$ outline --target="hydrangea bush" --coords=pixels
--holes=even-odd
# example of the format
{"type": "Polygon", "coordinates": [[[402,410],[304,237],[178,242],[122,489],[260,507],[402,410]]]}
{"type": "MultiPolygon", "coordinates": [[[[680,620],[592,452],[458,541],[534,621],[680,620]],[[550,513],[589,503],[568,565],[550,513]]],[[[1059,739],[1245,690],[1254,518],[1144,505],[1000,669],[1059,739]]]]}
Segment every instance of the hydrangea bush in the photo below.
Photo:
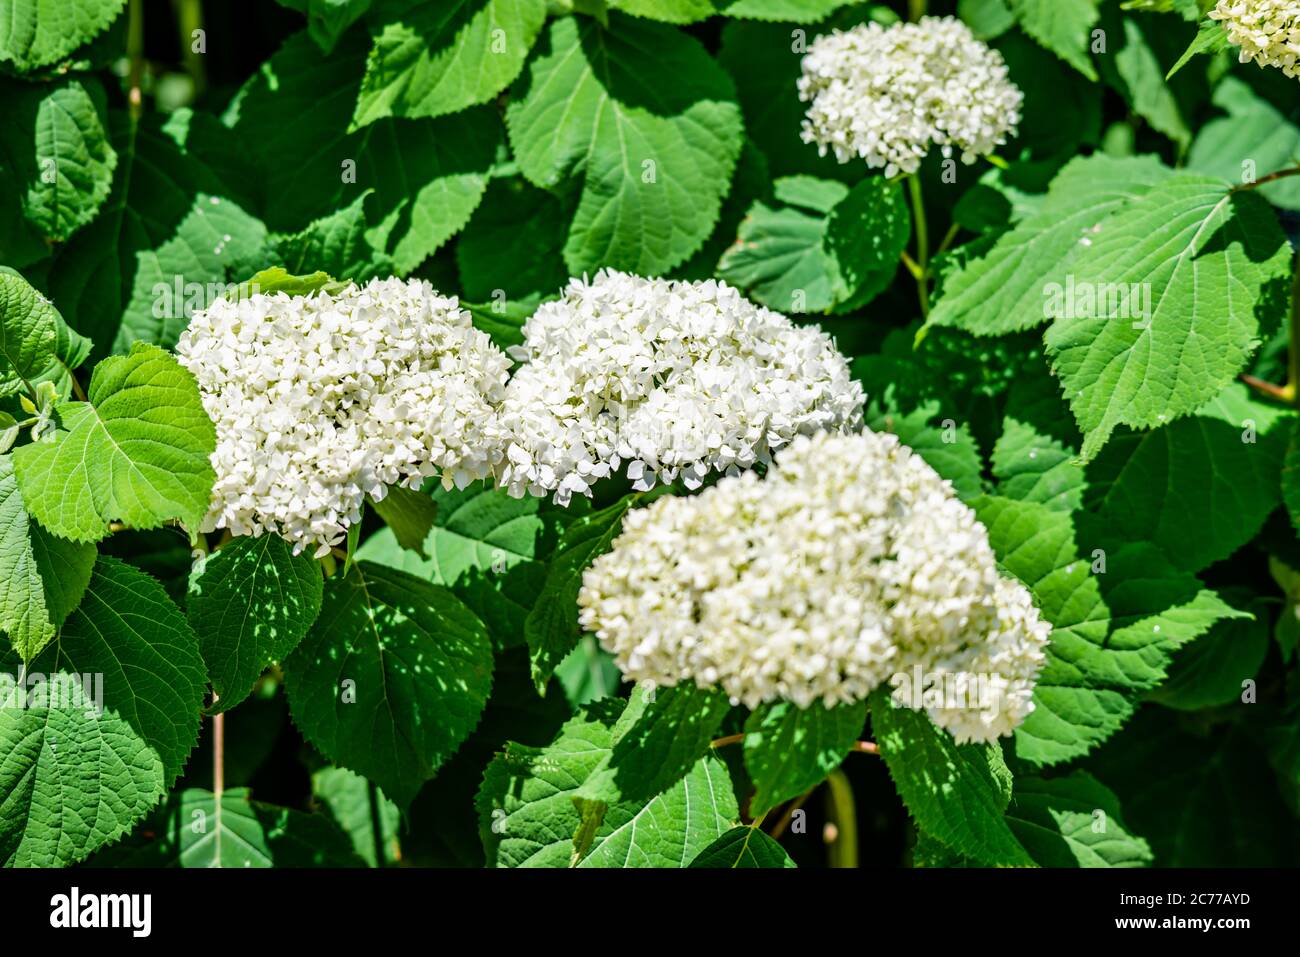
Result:
{"type": "Polygon", "coordinates": [[[1300,863],[1300,270],[1300,4],[1292,0],[582,0],[481,0],[471,3],[263,0],[239,15],[222,3],[0,2],[0,169],[0,852],[5,865],[664,867],[1276,865],[1300,863]]]}

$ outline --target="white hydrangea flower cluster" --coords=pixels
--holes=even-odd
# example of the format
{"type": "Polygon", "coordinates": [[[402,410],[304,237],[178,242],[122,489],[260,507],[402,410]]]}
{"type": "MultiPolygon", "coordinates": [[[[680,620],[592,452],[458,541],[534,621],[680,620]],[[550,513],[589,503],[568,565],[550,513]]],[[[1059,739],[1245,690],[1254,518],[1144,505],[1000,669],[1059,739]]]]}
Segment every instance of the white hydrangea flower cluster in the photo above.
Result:
{"type": "Polygon", "coordinates": [[[640,491],[681,477],[688,488],[698,488],[711,471],[734,473],[770,459],[771,453],[802,433],[855,430],[861,423],[864,394],[828,335],[816,328],[795,326],[787,317],[751,303],[726,283],[649,279],[605,269],[592,280],[572,279],[559,300],[543,304],[524,324],[525,343],[510,353],[526,363],[514,372],[498,414],[506,451],[497,482],[516,496],[550,494],[562,505],[626,464],[628,476],[640,491]]]}
{"type": "Polygon", "coordinates": [[[1239,48],[1239,60],[1243,63],[1253,60],[1259,65],[1279,67],[1287,77],[1300,77],[1300,0],[1219,0],[1217,7],[1208,14],[1210,18],[1223,22],[1229,42],[1239,48]]]}
{"type": "Polygon", "coordinates": [[[177,346],[178,358],[196,377],[205,409],[216,425],[217,444],[212,461],[217,477],[203,531],[224,528],[239,536],[275,532],[294,544],[296,553],[311,545],[319,557],[344,539],[348,525],[359,520],[366,495],[381,500],[390,484],[418,487],[430,475],[461,487],[489,474],[500,453],[492,415],[505,390],[509,361],[452,298],[440,296],[425,281],[390,278],[348,287],[336,295],[257,294],[238,301],[219,300],[193,317],[177,346]]]}
{"type": "Polygon", "coordinates": [[[893,685],[897,705],[918,706],[898,689],[896,676],[917,670],[955,677],[960,684],[985,684],[993,699],[938,699],[921,706],[959,741],[986,741],[1008,733],[1028,716],[1050,629],[1022,584],[1000,576],[985,529],[932,468],[891,434],[866,431],[856,435],[800,437],[775,457],[775,466],[762,481],[753,472],[724,480],[694,497],[664,497],[628,514],[615,545],[586,571],[579,599],[581,625],[596,636],[628,678],[666,686],[688,679],[703,687],[719,686],[748,707],[782,698],[804,707],[862,700],[881,684],[893,685]]]}
{"type": "Polygon", "coordinates": [[[954,17],[925,17],[917,23],[902,23],[886,28],[874,22],[817,37],[804,58],[798,88],[800,99],[810,102],[802,132],[803,141],[817,144],[821,156],[831,151],[841,164],[859,156],[872,168],[883,167],[886,176],[915,172],[933,144],[948,158],[956,147],[966,164],[1004,144],[1017,128],[1024,94],[1010,80],[1002,55],[976,39],[966,25],[954,17]]]}

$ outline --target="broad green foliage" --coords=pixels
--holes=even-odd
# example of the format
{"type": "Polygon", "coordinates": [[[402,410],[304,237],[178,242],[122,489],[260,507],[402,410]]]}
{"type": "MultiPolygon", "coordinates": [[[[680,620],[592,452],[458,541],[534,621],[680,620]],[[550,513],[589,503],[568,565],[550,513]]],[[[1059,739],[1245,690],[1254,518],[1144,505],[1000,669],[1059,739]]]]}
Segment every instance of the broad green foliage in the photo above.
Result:
{"type": "Polygon", "coordinates": [[[394,524],[370,537],[358,552],[358,558],[393,567],[452,589],[481,619],[498,647],[517,645],[524,640],[526,618],[535,605],[546,578],[546,563],[563,530],[582,509],[578,504],[562,510],[536,498],[513,499],[500,490],[476,484],[465,490],[435,490],[429,502],[437,511],[424,517],[433,523],[424,534],[403,543],[398,536],[402,523],[394,524]]]}
{"type": "Polygon", "coordinates": [[[1079,277],[1106,277],[1107,283],[1150,288],[1150,314],[1057,319],[1045,340],[1069,403],[1085,435],[1084,457],[1095,455],[1117,424],[1150,429],[1192,411],[1217,394],[1230,381],[1270,327],[1285,291],[1290,254],[1267,203],[1252,193],[1232,193],[1219,180],[1187,174],[1169,178],[1108,220],[1103,230],[1073,262],[1072,269],[1079,277]]]}
{"type": "Polygon", "coordinates": [[[621,529],[623,516],[642,496],[637,492],[620,500],[612,505],[583,517],[569,525],[556,546],[535,604],[526,617],[524,631],[532,659],[533,677],[541,689],[564,657],[576,646],[579,636],[575,607],[583,572],[593,559],[609,549],[621,529]]]}
{"type": "Polygon", "coordinates": [[[206,511],[214,474],[207,460],[215,445],[215,431],[201,405],[195,380],[173,357],[156,347],[138,343],[126,357],[110,357],[97,365],[88,390],[88,402],[65,401],[58,406],[59,429],[50,438],[19,448],[14,452],[14,469],[30,513],[49,531],[73,541],[94,542],[107,535],[111,521],[120,521],[134,528],[149,529],[176,518],[192,531],[197,530],[206,511]]]}
{"type": "Polygon", "coordinates": [[[484,626],[449,591],[404,573],[364,561],[354,564],[346,577],[332,578],[325,589],[318,621],[284,665],[293,718],[308,740],[339,765],[356,771],[375,781],[398,806],[407,806],[424,781],[430,778],[474,728],[491,689],[492,651],[484,626]]]}
{"type": "Polygon", "coordinates": [[[757,827],[739,826],[727,832],[702,851],[691,863],[689,867],[719,869],[728,868],[792,868],[796,866],[780,845],[757,827]]]}
{"type": "Polygon", "coordinates": [[[51,276],[50,292],[66,319],[78,330],[96,340],[96,355],[125,351],[137,339],[171,347],[194,311],[226,291],[226,283],[242,281],[266,265],[268,236],[260,221],[250,214],[251,202],[246,194],[251,178],[239,150],[210,114],[180,110],[162,123],[151,115],[133,129],[124,113],[110,113],[113,144],[118,156],[112,191],[97,216],[59,251],[58,267],[51,276]]]}
{"type": "MultiPolygon", "coordinates": [[[[1289,117],[1251,89],[1249,85],[1236,77],[1228,76],[1215,89],[1213,101],[1227,115],[1212,120],[1201,129],[1192,145],[1188,160],[1190,169],[1239,183],[1248,183],[1274,170],[1286,167],[1300,150],[1300,126],[1294,113],[1289,117]]],[[[1300,209],[1300,182],[1293,178],[1262,185],[1259,192],[1275,205],[1289,209],[1300,209]]]]}
{"type": "Polygon", "coordinates": [[[117,158],[107,130],[104,90],[97,81],[87,79],[40,86],[5,82],[0,88],[6,102],[6,124],[0,134],[0,154],[17,190],[27,222],[49,241],[64,241],[77,229],[89,223],[108,195],[117,158]]]}
{"type": "Polygon", "coordinates": [[[8,684],[0,714],[0,805],[16,810],[0,816],[0,849],[10,864],[49,866],[72,863],[126,832],[161,798],[180,773],[197,738],[206,676],[197,641],[184,617],[153,578],[112,558],[100,557],[79,608],[66,621],[58,637],[27,669],[48,679],[30,688],[8,684]],[[18,705],[18,695],[26,695],[26,708],[18,705]]]}
{"type": "Polygon", "coordinates": [[[554,19],[516,87],[506,114],[511,143],[523,175],[539,186],[552,188],[575,176],[581,176],[581,194],[563,251],[568,270],[577,274],[605,265],[653,276],[679,264],[701,246],[715,224],[740,151],[741,119],[732,81],[693,38],[665,26],[610,13],[608,29],[587,18],[554,19]]]}
{"type": "Polygon", "coordinates": [[[745,724],[744,761],[756,789],[749,809],[756,815],[764,813],[780,802],[791,799],[822,781],[828,773],[840,764],[862,731],[866,717],[866,706],[860,703],[827,708],[818,701],[805,709],[784,701],[762,706],[751,713],[745,724]]]}
{"type": "Polygon", "coordinates": [[[400,859],[399,831],[400,813],[396,805],[384,797],[362,777],[345,769],[332,767],[323,769],[312,775],[313,796],[330,816],[347,834],[357,855],[373,867],[400,859]],[[380,832],[377,839],[374,828],[375,821],[379,822],[380,832]]]}
{"type": "Polygon", "coordinates": [[[1016,756],[1035,764],[1054,764],[1083,754],[1114,733],[1133,712],[1138,694],[1155,687],[1164,677],[1173,651],[1200,635],[1221,619],[1246,616],[1177,568],[1153,546],[1138,542],[1109,551],[1080,540],[1072,514],[1035,503],[990,497],[976,506],[1002,567],[1029,586],[1045,616],[1054,625],[1047,663],[1036,688],[1036,709],[1016,731],[1016,756]]]}
{"type": "Polygon", "coordinates": [[[499,119],[488,109],[469,110],[435,120],[379,120],[351,133],[347,121],[358,92],[366,52],[360,37],[353,33],[327,58],[301,33],[286,43],[241,91],[225,116],[226,125],[271,175],[263,185],[263,216],[270,227],[286,231],[299,230],[373,189],[376,219],[366,230],[365,239],[372,248],[391,257],[394,267],[404,272],[413,269],[466,223],[480,200],[501,134],[499,119]],[[312,158],[306,165],[281,163],[277,157],[301,154],[312,158]]]}
{"type": "Polygon", "coordinates": [[[206,559],[200,574],[191,581],[186,612],[197,635],[216,699],[212,710],[226,711],[247,697],[259,675],[270,664],[281,660],[297,646],[313,623],[321,607],[323,587],[320,569],[306,554],[293,555],[290,544],[270,532],[259,537],[239,537],[206,559]]]}
{"type": "Polygon", "coordinates": [[[786,313],[839,311],[859,307],[874,298],[892,279],[909,236],[911,220],[901,189],[877,179],[868,179],[851,190],[836,181],[800,176],[778,179],[772,186],[777,208],[757,201],[741,224],[736,243],[725,252],[717,267],[720,275],[759,302],[786,313]]]}
{"type": "Polygon", "coordinates": [[[684,867],[736,822],[738,810],[726,769],[715,757],[702,757],[679,782],[651,799],[604,803],[574,801],[575,792],[604,765],[631,722],[620,721],[623,703],[614,698],[581,708],[549,746],[538,748],[509,743],[487,768],[476,802],[489,867],[635,866],[684,867]]]}
{"type": "Polygon", "coordinates": [[[997,745],[957,745],[949,735],[935,727],[926,714],[894,706],[887,693],[879,690],[872,699],[872,726],[878,746],[902,798],[919,829],[939,841],[952,852],[986,866],[1024,866],[1032,863],[1029,855],[1017,840],[1003,815],[1011,795],[1012,777],[997,745]]]}
{"type": "Polygon", "coordinates": [[[431,117],[449,114],[489,100],[516,78],[546,16],[546,0],[489,0],[485,3],[456,0],[446,3],[387,2],[381,5],[382,14],[392,18],[380,29],[370,53],[352,124],[357,128],[386,116],[431,117]]]}
{"type": "Polygon", "coordinates": [[[212,792],[192,788],[181,792],[156,815],[158,819],[148,838],[135,840],[110,849],[97,860],[96,864],[134,867],[233,868],[302,867],[354,867],[362,864],[338,826],[327,817],[254,801],[246,787],[223,791],[219,802],[212,792]]]}
{"type": "Polygon", "coordinates": [[[1147,842],[1126,828],[1120,816],[1120,806],[1115,796],[1086,772],[1077,771],[1067,776],[1050,779],[1023,777],[1016,780],[1011,803],[1007,811],[1007,819],[1012,831],[1038,864],[1050,867],[1136,867],[1148,865],[1153,857],[1147,842]]]}
{"type": "Polygon", "coordinates": [[[1098,21],[1098,0],[1007,0],[1007,4],[1019,24],[1027,34],[1091,80],[1098,79],[1089,51],[1089,29],[1098,21]]]}
{"type": "Polygon", "coordinates": [[[675,687],[635,692],[620,721],[621,730],[607,758],[587,779],[577,793],[580,798],[613,804],[621,800],[648,799],[666,790],[686,775],[709,750],[710,744],[730,709],[726,695],[713,689],[702,690],[687,682],[675,687]]]}
{"type": "Polygon", "coordinates": [[[112,22],[124,8],[126,0],[1,0],[0,5],[0,63],[22,72],[52,65],[67,57],[79,46],[89,41],[112,22]]]}
{"type": "Polygon", "coordinates": [[[36,383],[56,380],[82,363],[91,349],[90,341],[69,328],[53,305],[19,275],[0,271],[0,397],[24,390],[33,397],[36,383]]]}
{"type": "Polygon", "coordinates": [[[89,580],[95,559],[94,546],[69,542],[50,534],[31,521],[21,499],[10,456],[0,456],[0,627],[23,660],[30,661],[54,636],[56,630],[79,603],[89,580]]]}
{"type": "MultiPolygon", "coordinates": [[[[1239,59],[1207,0],[257,0],[236,15],[212,1],[0,0],[0,779],[0,863],[18,867],[669,867],[673,868],[1290,866],[1300,860],[1300,541],[1300,258],[1300,106],[1295,77],[1239,59]],[[375,487],[371,462],[355,462],[360,521],[342,523],[335,547],[297,553],[278,535],[209,527],[218,437],[195,380],[172,352],[195,314],[224,299],[251,336],[249,295],[308,296],[387,276],[428,281],[515,362],[537,307],[603,269],[733,287],[749,300],[829,336],[864,392],[863,427],[897,435],[982,522],[1001,573],[1024,584],[1051,633],[1030,713],[1002,740],[960,744],[923,711],[892,707],[888,675],[868,702],[744,705],[707,680],[735,663],[694,660],[695,679],[650,687],[625,678],[683,637],[646,623],[643,642],[616,657],[579,624],[585,573],[657,495],[699,495],[682,480],[641,493],[622,467],[567,504],[495,488],[509,444],[478,450],[495,469],[467,487],[375,487]],[[806,142],[799,82],[808,49],[830,31],[955,15],[1001,56],[1024,102],[995,156],[931,149],[911,182],[806,142]]],[[[658,594],[685,623],[720,597],[700,564],[695,595],[658,594]]],[[[745,667],[779,666],[792,700],[795,646],[775,641],[745,667]]],[[[343,403],[372,401],[369,368],[336,384],[343,403]]],[[[745,417],[758,436],[771,386],[757,376],[745,417]]],[[[368,345],[339,334],[327,347],[361,370],[368,345]]],[[[296,475],[303,510],[339,476],[296,475]]],[[[609,342],[574,336],[574,363],[601,361],[609,342]]],[[[629,414],[617,378],[597,398],[611,417],[629,414]]],[[[866,114],[841,117],[861,136],[895,136],[866,114]]],[[[253,497],[283,460],[271,452],[254,463],[253,497]]],[[[563,383],[528,410],[565,417],[563,383]]],[[[725,593],[756,617],[771,594],[725,593]]],[[[775,482],[760,438],[751,480],[775,482]]],[[[413,414],[453,419],[453,410],[416,401],[413,414]]],[[[646,301],[648,329],[677,304],[646,301]]],[[[323,422],[294,442],[337,441],[323,422]]],[[[722,426],[701,438],[712,451],[733,441],[722,426]]],[[[457,375],[454,343],[439,373],[457,375]]]]}
{"type": "Polygon", "coordinates": [[[944,282],[944,294],[928,320],[935,325],[952,325],[980,335],[999,335],[1035,326],[1052,317],[1045,312],[1045,285],[1078,270],[1071,265],[1085,251],[1107,216],[1136,199],[1170,174],[1154,158],[1115,159],[1102,155],[1070,162],[1054,180],[1037,213],[1001,237],[987,254],[964,266],[944,282]]]}

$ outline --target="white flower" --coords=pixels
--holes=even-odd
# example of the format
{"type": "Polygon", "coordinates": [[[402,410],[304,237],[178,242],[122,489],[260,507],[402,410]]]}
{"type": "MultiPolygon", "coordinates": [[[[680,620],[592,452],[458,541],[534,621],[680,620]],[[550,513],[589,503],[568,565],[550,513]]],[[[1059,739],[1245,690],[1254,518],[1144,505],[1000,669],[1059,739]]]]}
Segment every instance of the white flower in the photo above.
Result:
{"type": "MultiPolygon", "coordinates": [[[[753,472],[724,480],[695,497],[665,497],[626,516],[620,538],[586,571],[579,598],[581,626],[594,633],[629,679],[667,686],[690,679],[702,687],[718,686],[747,707],[782,698],[805,708],[819,701],[828,706],[864,699],[875,689],[917,669],[987,684],[995,697],[968,708],[943,699],[924,709],[960,741],[989,740],[1012,731],[1033,708],[1031,698],[1049,633],[1024,586],[1000,576],[984,527],[929,465],[890,434],[867,431],[857,435],[801,437],[780,453],[763,481],[753,472]]],[[[895,702],[911,703],[896,691],[895,702]]]]}
{"type": "Polygon", "coordinates": [[[918,23],[902,23],[886,28],[873,22],[818,37],[803,60],[798,87],[800,98],[811,103],[803,125],[802,140],[817,144],[822,156],[830,150],[841,164],[859,156],[871,167],[884,167],[885,176],[915,172],[932,145],[939,145],[947,158],[955,147],[967,164],[1003,145],[1019,124],[1023,94],[1009,79],[1003,56],[976,39],[966,25],[953,17],[925,17],[918,23]]]}
{"type": "Polygon", "coordinates": [[[217,475],[204,531],[225,527],[238,536],[275,532],[294,544],[296,552],[311,544],[321,556],[343,539],[350,524],[359,520],[366,495],[381,500],[390,484],[418,487],[427,476],[440,475],[444,485],[465,485],[488,474],[500,454],[492,417],[504,390],[509,361],[452,298],[439,296],[427,282],[392,278],[347,288],[337,295],[257,294],[236,303],[221,299],[193,317],[176,348],[181,362],[196,376],[205,409],[216,425],[217,446],[211,460],[217,475]]]}
{"type": "Polygon", "coordinates": [[[560,504],[624,467],[639,490],[682,477],[688,488],[697,488],[711,471],[735,472],[769,460],[771,453],[798,435],[823,430],[850,430],[860,426],[864,396],[828,335],[814,327],[796,327],[784,316],[751,303],[725,283],[652,280],[605,269],[591,281],[572,279],[561,299],[543,304],[524,324],[525,343],[510,352],[527,362],[513,374],[499,414],[507,448],[497,481],[514,495],[552,493],[560,504]]]}
{"type": "Polygon", "coordinates": [[[1243,63],[1253,60],[1260,66],[1274,66],[1280,68],[1288,78],[1300,75],[1300,0],[1219,0],[1215,9],[1207,15],[1211,18],[1223,22],[1230,43],[1239,47],[1239,60],[1243,63]]]}

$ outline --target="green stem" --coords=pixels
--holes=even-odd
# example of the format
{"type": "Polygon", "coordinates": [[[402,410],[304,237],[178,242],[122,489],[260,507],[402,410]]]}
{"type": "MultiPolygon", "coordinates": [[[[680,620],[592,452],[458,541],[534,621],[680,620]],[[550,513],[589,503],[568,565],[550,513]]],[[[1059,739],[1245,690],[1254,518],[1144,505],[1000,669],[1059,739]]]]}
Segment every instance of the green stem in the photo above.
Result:
{"type": "Polygon", "coordinates": [[[173,0],[173,5],[178,25],[184,65],[192,80],[194,99],[198,98],[206,88],[206,73],[203,55],[193,50],[194,32],[203,28],[202,0],[173,0]]]}
{"type": "Polygon", "coordinates": [[[858,868],[858,848],[856,824],[856,809],[852,788],[848,779],[842,770],[837,768],[827,777],[826,804],[828,824],[833,825],[835,830],[834,838],[828,842],[828,863],[833,868],[858,868]]]}
{"type": "MultiPolygon", "coordinates": [[[[218,713],[212,716],[213,744],[213,778],[214,816],[213,825],[216,835],[215,847],[219,850],[216,865],[220,866],[219,849],[222,841],[221,832],[222,807],[224,786],[224,713],[218,713]]],[[[214,693],[212,704],[217,704],[218,696],[214,693]]]]}
{"type": "Polygon", "coordinates": [[[386,857],[380,810],[380,801],[377,788],[374,782],[367,780],[368,794],[374,849],[377,868],[386,867],[386,857]]]}
{"type": "Polygon", "coordinates": [[[940,255],[947,250],[960,232],[960,225],[954,221],[935,252],[936,257],[940,255]]]}
{"type": "Polygon", "coordinates": [[[920,306],[923,320],[928,317],[930,307],[929,296],[929,245],[927,224],[925,216],[919,174],[912,174],[907,177],[912,209],[916,240],[916,264],[919,270],[917,281],[920,306]]]}
{"type": "Polygon", "coordinates": [[[134,128],[143,113],[142,81],[144,69],[144,31],[143,0],[130,0],[128,11],[128,32],[127,45],[128,67],[128,98],[129,114],[134,128]]]}
{"type": "Polygon", "coordinates": [[[1289,326],[1288,375],[1283,397],[1288,403],[1295,404],[1297,397],[1297,391],[1300,387],[1300,249],[1298,249],[1293,265],[1293,276],[1290,314],[1288,318],[1289,326]]]}
{"type": "Polygon", "coordinates": [[[914,22],[917,21],[927,13],[927,0],[909,0],[908,4],[909,14],[909,19],[914,22]]]}

